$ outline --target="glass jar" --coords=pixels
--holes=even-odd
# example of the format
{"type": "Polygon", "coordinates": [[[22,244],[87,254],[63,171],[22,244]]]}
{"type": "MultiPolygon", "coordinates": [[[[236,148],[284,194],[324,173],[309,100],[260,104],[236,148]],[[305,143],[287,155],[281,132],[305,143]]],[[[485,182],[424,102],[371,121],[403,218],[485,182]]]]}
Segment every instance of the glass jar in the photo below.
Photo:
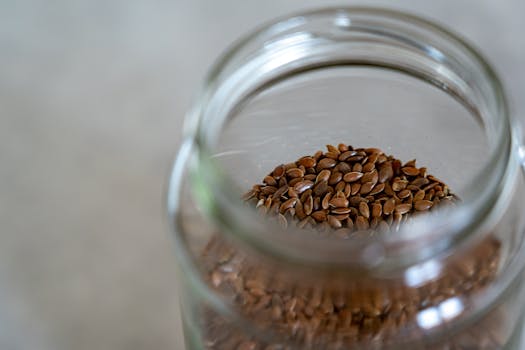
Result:
{"type": "Polygon", "coordinates": [[[424,19],[388,10],[364,8],[337,8],[304,13],[272,22],[240,40],[220,58],[209,74],[186,120],[184,140],[173,170],[168,196],[168,209],[174,232],[176,254],[180,268],[180,290],[187,349],[522,349],[522,324],[524,312],[524,230],[523,201],[525,188],[522,167],[524,154],[516,124],[511,120],[504,93],[495,72],[477,52],[456,35],[424,19]],[[359,147],[377,147],[406,161],[415,158],[433,174],[444,180],[462,200],[455,205],[417,218],[388,234],[362,236],[325,234],[274,223],[240,198],[277,166],[316,152],[326,144],[346,143],[359,147]]]}

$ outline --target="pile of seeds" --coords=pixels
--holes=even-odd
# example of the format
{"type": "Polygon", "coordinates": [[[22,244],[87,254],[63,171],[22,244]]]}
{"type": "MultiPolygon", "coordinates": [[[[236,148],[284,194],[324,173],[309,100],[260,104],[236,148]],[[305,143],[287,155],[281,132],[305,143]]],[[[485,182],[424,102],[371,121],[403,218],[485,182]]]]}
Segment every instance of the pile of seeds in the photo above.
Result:
{"type": "MultiPolygon", "coordinates": [[[[232,304],[259,330],[267,330],[278,336],[275,342],[264,342],[240,330],[208,309],[204,316],[205,345],[207,349],[271,350],[292,349],[288,344],[304,349],[380,348],[389,345],[401,334],[407,339],[422,336],[417,326],[420,312],[437,308],[445,301],[457,299],[468,300],[468,296],[485,287],[495,277],[500,257],[500,242],[490,236],[463,252],[461,256],[443,261],[441,274],[414,286],[407,286],[402,279],[384,279],[364,275],[358,280],[331,281],[315,275],[308,279],[291,279],[288,272],[262,262],[259,258],[238,250],[218,234],[209,243],[203,255],[211,287],[231,300],[232,304]]],[[[305,156],[292,163],[279,165],[263,180],[263,184],[256,185],[244,196],[244,200],[266,217],[277,220],[283,227],[295,226],[331,233],[340,238],[359,237],[363,234],[395,233],[406,220],[442,205],[455,205],[458,199],[443,182],[428,174],[426,168],[417,168],[415,160],[405,163],[374,148],[361,149],[341,144],[337,147],[329,145],[326,152],[319,151],[312,156],[305,156]]],[[[498,348],[498,325],[490,321],[491,315],[488,321],[481,320],[474,333],[483,329],[483,336],[472,337],[470,328],[443,344],[425,345],[425,349],[447,349],[453,347],[482,349],[481,344],[487,344],[494,349],[498,348]]]]}
{"type": "Polygon", "coordinates": [[[399,160],[385,154],[376,148],[355,148],[342,144],[336,147],[328,144],[326,153],[319,151],[312,156],[305,156],[295,162],[279,165],[263,179],[264,184],[256,185],[244,196],[244,200],[249,201],[263,214],[276,217],[285,228],[291,219],[300,228],[314,228],[320,230],[336,229],[336,234],[344,237],[356,231],[396,231],[404,221],[418,213],[427,211],[441,203],[453,204],[457,199],[449,190],[448,186],[433,176],[428,174],[425,167],[417,168],[415,159],[404,164],[399,160]]]}

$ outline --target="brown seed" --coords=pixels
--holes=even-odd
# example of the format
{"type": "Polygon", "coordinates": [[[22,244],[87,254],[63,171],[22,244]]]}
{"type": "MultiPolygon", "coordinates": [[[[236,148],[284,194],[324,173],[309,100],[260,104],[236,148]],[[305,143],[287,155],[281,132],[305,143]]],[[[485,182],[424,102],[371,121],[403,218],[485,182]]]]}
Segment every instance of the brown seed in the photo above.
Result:
{"type": "Polygon", "coordinates": [[[264,204],[266,208],[270,208],[272,204],[272,197],[268,197],[265,199],[265,203],[264,204]]]}
{"type": "Polygon", "coordinates": [[[320,181],[313,189],[313,193],[317,196],[322,196],[327,191],[328,187],[328,182],[326,181],[320,181]]]}
{"type": "Polygon", "coordinates": [[[328,215],[327,218],[329,225],[333,228],[341,228],[342,226],[342,225],[341,221],[340,221],[333,216],[332,215],[328,215]]]}
{"type": "Polygon", "coordinates": [[[382,207],[380,203],[374,203],[372,206],[372,216],[375,217],[380,217],[382,214],[382,207]]]}
{"type": "Polygon", "coordinates": [[[404,174],[408,176],[415,176],[419,175],[419,169],[416,168],[411,166],[406,166],[401,169],[404,174]]]}
{"type": "Polygon", "coordinates": [[[406,188],[408,181],[404,180],[396,179],[392,184],[392,189],[396,192],[400,191],[406,188]]]}
{"type": "Polygon", "coordinates": [[[325,169],[334,167],[337,163],[337,161],[333,159],[329,158],[324,158],[318,161],[317,167],[320,169],[325,169]]]}
{"type": "Polygon", "coordinates": [[[378,179],[378,173],[375,169],[367,173],[365,173],[361,179],[361,183],[364,183],[371,182],[375,185],[377,183],[378,179]]]}
{"type": "Polygon", "coordinates": [[[321,209],[321,197],[317,196],[318,197],[314,197],[313,202],[313,211],[316,211],[321,209]]]}
{"type": "Polygon", "coordinates": [[[326,146],[326,147],[328,151],[329,152],[333,152],[338,154],[340,153],[339,149],[336,146],[329,144],[327,145],[326,146]]]}
{"type": "Polygon", "coordinates": [[[366,182],[361,185],[360,194],[367,194],[371,191],[375,184],[372,182],[366,182]]]}
{"type": "Polygon", "coordinates": [[[327,158],[330,158],[335,160],[339,160],[338,159],[340,153],[330,152],[331,151],[327,152],[323,155],[327,158]]]}
{"type": "Polygon", "coordinates": [[[432,181],[434,182],[443,183],[443,182],[436,177],[432,175],[428,175],[427,178],[432,181]]]}
{"type": "Polygon", "coordinates": [[[375,169],[375,164],[371,162],[370,161],[369,159],[368,162],[364,165],[363,166],[363,172],[369,172],[375,169]]]}
{"type": "Polygon", "coordinates": [[[383,191],[385,187],[385,185],[384,183],[380,183],[376,185],[375,185],[373,189],[371,190],[369,194],[373,196],[383,191]]]}
{"type": "Polygon", "coordinates": [[[269,175],[268,175],[263,179],[263,183],[267,184],[268,185],[276,187],[278,184],[278,183],[275,179],[275,178],[269,175]]]}
{"type": "Polygon", "coordinates": [[[335,191],[340,192],[338,191],[343,192],[346,185],[346,183],[342,181],[338,183],[337,183],[334,189],[335,191]]]}
{"type": "Polygon", "coordinates": [[[316,183],[319,183],[324,181],[328,181],[331,175],[331,174],[330,170],[325,169],[321,171],[320,171],[316,179],[316,183]]]}
{"type": "Polygon", "coordinates": [[[395,201],[393,198],[389,198],[383,205],[383,213],[386,215],[391,215],[395,208],[395,201]]]}
{"type": "Polygon", "coordinates": [[[272,173],[273,177],[278,178],[282,177],[284,175],[285,171],[285,169],[283,164],[281,164],[274,169],[272,173]]]}
{"type": "Polygon", "coordinates": [[[310,194],[306,200],[303,204],[303,208],[306,215],[310,215],[312,213],[313,209],[313,198],[310,194]]]}
{"type": "Polygon", "coordinates": [[[354,226],[354,222],[353,222],[352,218],[348,217],[345,221],[344,227],[345,225],[349,230],[353,230],[354,226]]]}
{"type": "Polygon", "coordinates": [[[380,183],[384,183],[392,178],[394,174],[391,162],[386,162],[381,165],[381,166],[379,170],[378,179],[380,183]]]}
{"type": "Polygon", "coordinates": [[[401,191],[396,195],[400,198],[403,199],[409,197],[411,193],[411,191],[407,189],[405,189],[401,191]]]}
{"type": "Polygon", "coordinates": [[[307,216],[304,211],[302,202],[300,200],[296,202],[295,207],[295,214],[299,220],[301,220],[305,218],[307,216]]]}
{"type": "Polygon", "coordinates": [[[428,200],[419,200],[414,203],[414,205],[415,209],[419,211],[423,211],[427,210],[431,208],[433,204],[433,202],[428,200]]]}
{"type": "Polygon", "coordinates": [[[422,188],[424,191],[428,191],[438,186],[438,184],[439,183],[436,182],[432,183],[422,188]]]}
{"type": "Polygon", "coordinates": [[[311,216],[312,217],[318,222],[326,221],[327,219],[327,215],[325,211],[324,210],[320,210],[312,213],[311,216]]]}
{"type": "Polygon", "coordinates": [[[293,207],[297,201],[299,199],[295,198],[291,198],[289,199],[280,205],[280,209],[279,209],[281,213],[282,213],[288,209],[293,207]]]}
{"type": "Polygon", "coordinates": [[[343,190],[345,197],[349,197],[351,194],[351,185],[352,184],[348,183],[345,185],[344,192],[343,190]]]}
{"type": "Polygon", "coordinates": [[[353,156],[348,158],[347,161],[348,162],[359,162],[363,160],[364,158],[365,160],[365,156],[361,155],[360,156],[358,152],[358,155],[353,156]]]}
{"type": "Polygon", "coordinates": [[[343,178],[343,174],[340,172],[333,172],[330,177],[328,181],[329,186],[330,185],[334,185],[339,182],[343,178]]]}
{"type": "Polygon", "coordinates": [[[307,156],[301,158],[297,161],[298,165],[301,165],[307,168],[315,167],[316,163],[316,161],[313,157],[307,156]]]}
{"type": "Polygon", "coordinates": [[[348,173],[349,172],[352,170],[352,167],[346,163],[345,162],[341,162],[333,168],[333,171],[338,171],[344,174],[348,173]]]}
{"type": "Polygon", "coordinates": [[[345,197],[337,197],[330,200],[329,204],[333,207],[339,208],[340,207],[347,207],[349,202],[348,201],[345,197]]]}
{"type": "Polygon", "coordinates": [[[355,195],[360,192],[361,185],[360,183],[353,183],[351,186],[351,195],[355,195]]]}
{"type": "Polygon", "coordinates": [[[426,200],[432,200],[435,192],[433,189],[430,189],[430,190],[426,192],[426,194],[424,198],[426,200]]]}
{"type": "Polygon", "coordinates": [[[381,154],[382,152],[382,150],[378,148],[369,147],[364,150],[366,153],[367,154],[381,154]]]}
{"type": "Polygon", "coordinates": [[[391,184],[389,182],[385,182],[384,185],[385,185],[384,189],[384,193],[389,196],[391,196],[395,195],[395,193],[392,189],[391,184]]]}
{"type": "Polygon", "coordinates": [[[359,205],[359,211],[361,215],[367,219],[369,219],[370,215],[369,207],[368,206],[366,202],[360,202],[359,205]]]}
{"type": "Polygon", "coordinates": [[[351,150],[353,151],[346,151],[340,154],[339,158],[337,158],[341,161],[345,161],[349,158],[356,155],[357,153],[358,152],[351,150]]]}
{"type": "Polygon", "coordinates": [[[429,181],[427,178],[417,178],[410,183],[413,185],[419,187],[426,185],[430,182],[429,181]]]}
{"type": "Polygon", "coordinates": [[[412,192],[417,192],[420,188],[411,184],[408,184],[406,188],[407,189],[411,191],[412,192]]]}
{"type": "Polygon", "coordinates": [[[289,186],[292,187],[299,182],[303,181],[303,178],[302,177],[298,177],[296,178],[292,178],[288,183],[289,186]]]}
{"type": "Polygon", "coordinates": [[[296,166],[298,165],[294,162],[292,162],[284,164],[284,167],[285,171],[290,169],[298,167],[296,166]]]}
{"type": "Polygon", "coordinates": [[[348,145],[342,143],[338,144],[338,147],[337,147],[340,152],[344,152],[349,150],[349,149],[348,145]]]}
{"type": "Polygon", "coordinates": [[[394,159],[392,162],[392,168],[395,176],[396,174],[396,176],[400,175],[401,163],[398,159],[394,159]]]}
{"type": "Polygon", "coordinates": [[[395,212],[399,214],[404,214],[408,213],[411,210],[412,206],[411,204],[397,204],[395,208],[395,212]]]}
{"type": "Polygon", "coordinates": [[[350,206],[356,210],[356,213],[358,213],[356,208],[358,208],[359,204],[363,201],[367,201],[366,199],[358,195],[357,196],[353,196],[349,198],[349,202],[350,206]]]}
{"type": "Polygon", "coordinates": [[[300,194],[309,189],[313,187],[314,183],[311,181],[308,180],[304,180],[299,182],[294,185],[294,189],[297,194],[300,194]]]}
{"type": "Polygon", "coordinates": [[[291,168],[286,171],[286,175],[290,178],[299,178],[304,176],[304,171],[298,168],[291,168]]]}
{"type": "Polygon", "coordinates": [[[351,212],[351,208],[335,208],[331,210],[331,213],[336,215],[340,215],[347,214],[351,212]]]}
{"type": "Polygon", "coordinates": [[[277,188],[273,186],[265,186],[261,189],[261,193],[266,196],[271,195],[277,191],[277,188]]]}
{"type": "Polygon", "coordinates": [[[378,158],[376,162],[376,164],[382,164],[387,161],[387,159],[386,155],[382,154],[379,154],[378,158]]]}
{"type": "Polygon", "coordinates": [[[285,186],[279,187],[277,191],[272,195],[272,199],[273,201],[280,200],[280,198],[288,191],[288,187],[286,184],[285,186]]]}
{"type": "Polygon", "coordinates": [[[357,172],[362,172],[362,165],[358,163],[357,163],[353,165],[352,170],[352,171],[357,172]]]}
{"type": "Polygon", "coordinates": [[[382,153],[373,153],[369,155],[368,159],[368,163],[374,164],[374,167],[379,157],[382,153]]]}
{"type": "Polygon", "coordinates": [[[332,217],[333,216],[340,221],[342,221],[348,218],[350,214],[349,213],[345,214],[340,214],[334,215],[333,211],[332,213],[332,217]]]}
{"type": "Polygon", "coordinates": [[[358,230],[365,230],[369,228],[369,222],[362,216],[357,216],[356,221],[355,223],[358,230]]]}
{"type": "Polygon", "coordinates": [[[308,174],[304,176],[304,180],[307,180],[315,182],[317,176],[316,172],[315,174],[308,174]]]}
{"type": "Polygon", "coordinates": [[[312,195],[312,190],[310,189],[306,191],[301,194],[300,199],[303,203],[307,200],[308,197],[312,195]]]}
{"type": "Polygon", "coordinates": [[[288,188],[288,194],[289,198],[296,197],[298,197],[298,195],[294,188],[293,187],[289,187],[291,188],[288,188]]]}
{"type": "Polygon", "coordinates": [[[332,193],[330,192],[328,192],[324,197],[321,203],[322,208],[326,210],[327,209],[329,208],[329,204],[332,197],[332,193]]]}
{"type": "Polygon", "coordinates": [[[360,172],[357,172],[353,171],[355,172],[350,172],[345,174],[343,178],[344,181],[348,182],[352,182],[356,181],[360,179],[364,176],[364,174],[360,172]]]}
{"type": "Polygon", "coordinates": [[[418,190],[414,196],[413,201],[416,202],[423,199],[425,195],[425,191],[421,190],[418,190]]]}
{"type": "Polygon", "coordinates": [[[344,192],[342,190],[338,190],[333,197],[334,198],[346,198],[344,192]]]}

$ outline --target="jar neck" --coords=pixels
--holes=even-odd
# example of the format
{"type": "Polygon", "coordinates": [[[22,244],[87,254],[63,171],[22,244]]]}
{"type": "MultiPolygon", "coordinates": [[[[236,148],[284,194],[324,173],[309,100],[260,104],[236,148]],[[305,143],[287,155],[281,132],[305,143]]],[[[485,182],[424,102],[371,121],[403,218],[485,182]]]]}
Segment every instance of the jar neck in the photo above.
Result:
{"type": "Polygon", "coordinates": [[[198,202],[223,232],[272,257],[307,265],[324,266],[344,265],[346,269],[350,267],[382,270],[402,267],[424,261],[457,245],[491,225],[500,211],[494,209],[504,205],[516,168],[511,159],[511,131],[506,101],[501,85],[493,70],[475,50],[456,36],[426,21],[392,11],[361,8],[343,8],[312,12],[269,24],[241,41],[227,52],[210,73],[202,94],[190,114],[186,125],[188,137],[195,151],[191,160],[192,180],[198,202]],[[320,248],[317,239],[286,234],[257,218],[256,214],[242,205],[237,191],[219,162],[214,159],[213,154],[222,130],[235,110],[254,94],[281,79],[307,71],[334,66],[366,66],[394,70],[422,80],[437,87],[459,101],[485,129],[489,145],[489,151],[480,171],[473,176],[464,193],[462,205],[452,212],[442,213],[386,239],[363,240],[358,242],[324,242],[320,248]]]}

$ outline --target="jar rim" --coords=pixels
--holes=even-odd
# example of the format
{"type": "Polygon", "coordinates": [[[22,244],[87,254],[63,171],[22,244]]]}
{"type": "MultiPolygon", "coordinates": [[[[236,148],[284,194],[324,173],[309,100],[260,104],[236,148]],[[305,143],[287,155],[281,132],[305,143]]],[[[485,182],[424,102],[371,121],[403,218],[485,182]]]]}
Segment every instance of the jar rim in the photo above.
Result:
{"type": "MultiPolygon", "coordinates": [[[[507,103],[501,83],[492,68],[479,53],[461,38],[438,25],[419,17],[392,10],[362,7],[338,7],[310,11],[272,21],[239,40],[217,62],[205,80],[202,92],[186,120],[186,137],[191,140],[197,154],[192,179],[202,188],[210,193],[210,202],[205,205],[213,219],[227,232],[266,253],[293,262],[334,265],[334,257],[347,256],[350,246],[337,244],[324,246],[320,255],[312,254],[305,255],[294,251],[290,247],[305,249],[304,243],[318,246],[317,242],[308,242],[306,237],[300,237],[301,242],[294,238],[286,237],[288,244],[283,244],[281,233],[273,236],[276,240],[261,237],[253,226],[255,214],[242,208],[239,199],[230,195],[236,193],[216,162],[212,158],[209,120],[205,120],[206,108],[222,85],[228,82],[228,76],[242,65],[250,64],[251,57],[245,62],[238,61],[245,51],[254,41],[265,41],[317,18],[334,17],[348,20],[346,24],[351,28],[355,17],[367,17],[375,25],[386,31],[392,28],[414,27],[425,31],[422,35],[434,35],[467,55],[471,62],[483,75],[483,83],[487,84],[494,113],[493,118],[498,118],[500,129],[493,147],[484,166],[475,176],[466,192],[476,193],[477,197],[468,198],[469,205],[460,206],[458,210],[436,219],[418,227],[418,237],[400,234],[381,242],[371,241],[363,243],[370,248],[383,251],[383,259],[371,261],[362,260],[364,255],[356,255],[357,259],[350,261],[346,257],[344,263],[357,263],[369,268],[396,268],[420,262],[438,254],[468,238],[494,215],[494,206],[501,202],[509,172],[511,134],[507,103]],[[242,212],[243,219],[237,214],[242,212]]],[[[455,90],[446,86],[438,86],[450,95],[455,90]]],[[[407,37],[400,39],[410,42],[409,31],[404,33],[407,37]]],[[[356,251],[362,251],[364,247],[353,244],[356,251]]],[[[443,82],[431,82],[438,85],[443,82]]]]}

